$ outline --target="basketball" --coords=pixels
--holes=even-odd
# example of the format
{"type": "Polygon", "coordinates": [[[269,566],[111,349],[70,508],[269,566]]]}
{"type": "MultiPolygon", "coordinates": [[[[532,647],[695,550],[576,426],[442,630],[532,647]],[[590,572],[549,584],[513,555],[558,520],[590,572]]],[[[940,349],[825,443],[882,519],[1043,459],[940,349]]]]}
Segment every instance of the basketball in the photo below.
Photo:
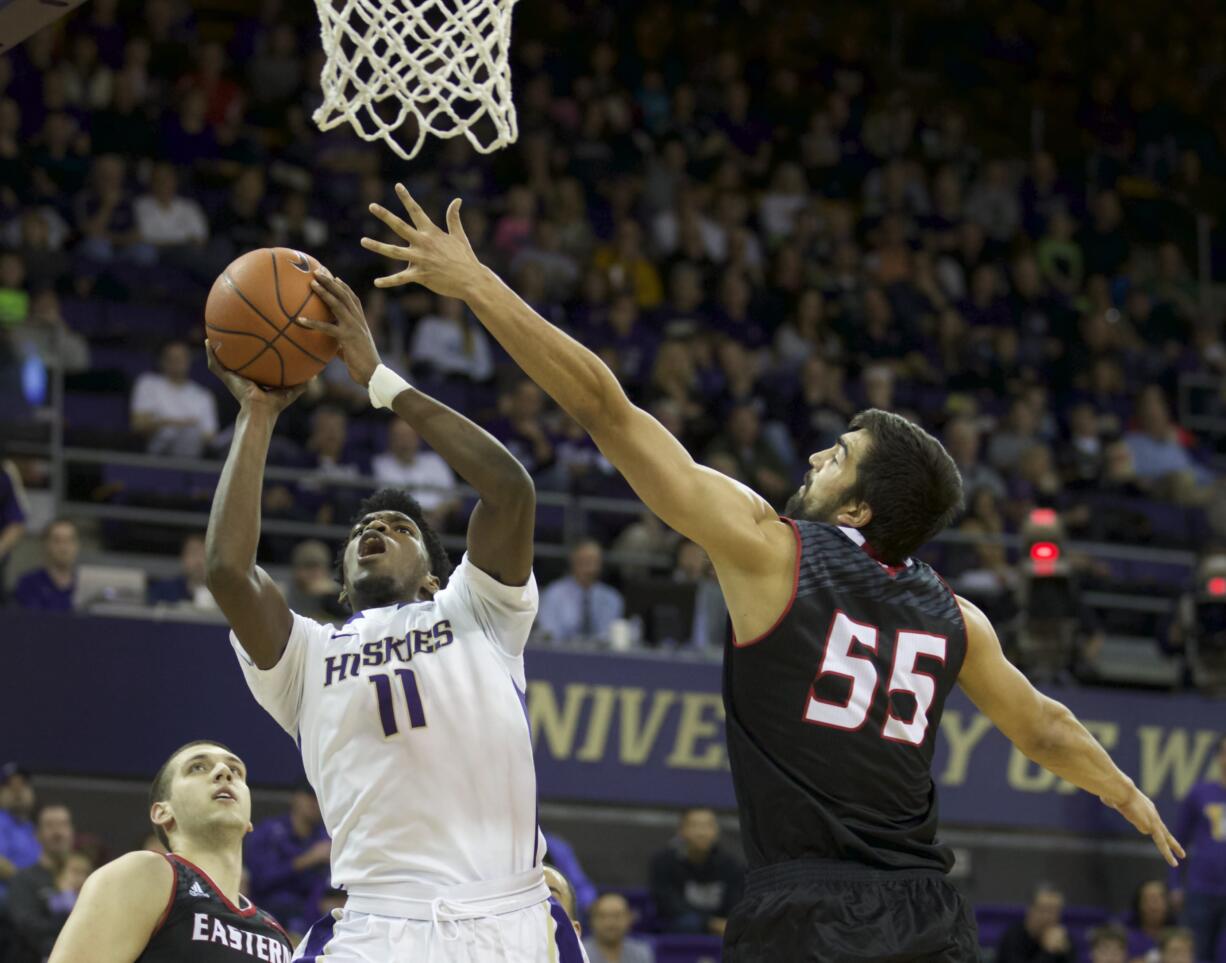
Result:
{"type": "Polygon", "coordinates": [[[234,260],[214,282],[205,304],[206,333],[222,366],[265,387],[283,388],[301,385],[319,372],[336,355],[337,342],[329,336],[294,324],[297,317],[334,321],[330,309],[310,288],[313,272],[323,268],[317,259],[300,251],[279,247],[253,250],[234,260]]]}

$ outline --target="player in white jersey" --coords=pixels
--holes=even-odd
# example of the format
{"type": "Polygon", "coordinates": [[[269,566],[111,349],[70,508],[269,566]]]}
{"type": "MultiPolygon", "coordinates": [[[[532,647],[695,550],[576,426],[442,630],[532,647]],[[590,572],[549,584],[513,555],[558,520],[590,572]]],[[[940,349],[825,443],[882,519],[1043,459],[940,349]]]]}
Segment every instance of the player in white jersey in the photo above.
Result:
{"type": "Polygon", "coordinates": [[[210,345],[210,366],[242,404],[233,441],[216,493],[207,538],[209,586],[232,626],[231,638],[252,694],[297,743],[332,838],[332,882],[348,890],[347,907],[313,927],[294,957],[348,963],[387,963],[395,958],[433,963],[583,961],[573,928],[550,895],[541,869],[545,846],[537,825],[535,772],[524,697],[526,682],[522,653],[539,600],[532,569],[535,493],[530,476],[499,442],[463,416],[412,388],[381,364],[358,298],[340,280],[318,274],[314,286],[338,320],[332,329],[352,377],[370,390],[373,405],[390,408],[413,427],[481,496],[469,521],[466,554],[455,571],[417,503],[406,493],[386,488],[363,503],[339,560],[343,598],[355,614],[339,629],[291,612],[275,583],[255,564],[264,465],[276,417],[302,390],[266,391],[219,366],[210,345]]]}

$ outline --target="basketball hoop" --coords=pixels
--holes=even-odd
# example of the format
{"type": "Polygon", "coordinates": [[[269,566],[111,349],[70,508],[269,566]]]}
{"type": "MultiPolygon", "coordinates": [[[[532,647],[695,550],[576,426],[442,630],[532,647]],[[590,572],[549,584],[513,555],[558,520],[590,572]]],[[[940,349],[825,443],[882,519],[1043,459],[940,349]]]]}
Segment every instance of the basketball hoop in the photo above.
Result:
{"type": "Polygon", "coordinates": [[[312,117],[320,130],[328,131],[346,122],[366,141],[384,140],[402,159],[410,160],[419,152],[428,134],[442,139],[463,135],[478,152],[489,153],[517,140],[517,121],[511,94],[509,53],[513,0],[316,0],[326,61],[321,78],[324,100],[312,117]]]}

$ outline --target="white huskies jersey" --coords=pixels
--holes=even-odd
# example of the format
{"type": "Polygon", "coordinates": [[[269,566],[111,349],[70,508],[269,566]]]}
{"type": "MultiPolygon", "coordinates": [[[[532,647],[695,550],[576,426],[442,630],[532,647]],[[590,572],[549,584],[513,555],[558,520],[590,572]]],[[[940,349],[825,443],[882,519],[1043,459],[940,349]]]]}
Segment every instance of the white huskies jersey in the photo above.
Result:
{"type": "Polygon", "coordinates": [[[333,884],[370,897],[394,896],[399,886],[438,888],[508,878],[540,866],[545,846],[538,829],[536,779],[524,695],[526,683],[522,652],[537,610],[538,592],[534,576],[522,587],[503,585],[464,558],[431,602],[404,603],[360,612],[339,629],[297,615],[284,654],[273,669],[258,670],[230,633],[245,676],[256,699],[299,744],[307,775],[318,796],[325,824],[332,839],[333,884]]]}

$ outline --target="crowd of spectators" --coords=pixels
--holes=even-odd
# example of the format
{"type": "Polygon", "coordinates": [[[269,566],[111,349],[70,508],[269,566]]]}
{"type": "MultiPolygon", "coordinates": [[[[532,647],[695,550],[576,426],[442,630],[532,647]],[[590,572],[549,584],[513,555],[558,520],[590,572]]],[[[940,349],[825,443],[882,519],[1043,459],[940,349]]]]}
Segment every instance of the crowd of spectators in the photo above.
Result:
{"type": "MultiPolygon", "coordinates": [[[[1037,884],[1025,911],[981,914],[980,932],[996,963],[1191,963],[1221,959],[1226,950],[1226,844],[1217,832],[1226,775],[1192,788],[1179,827],[1190,850],[1186,879],[1180,872],[1140,883],[1130,906],[1114,915],[1108,907],[1067,909],[1062,891],[1050,882],[1037,884]]],[[[643,866],[643,887],[608,889],[589,879],[567,839],[547,831],[548,862],[561,872],[569,888],[563,899],[576,920],[592,963],[655,963],[654,943],[664,935],[683,942],[670,944],[671,958],[689,951],[695,960],[715,951],[730,912],[744,890],[745,866],[722,842],[715,812],[695,807],[681,813],[675,834],[643,866]]],[[[38,963],[45,959],[92,869],[117,854],[101,838],[77,831],[69,806],[37,796],[35,780],[20,765],[0,765],[0,959],[7,963],[38,963]]],[[[299,938],[316,918],[344,904],[344,893],[331,887],[329,872],[331,846],[313,790],[304,784],[293,791],[283,813],[258,821],[244,848],[243,891],[299,938]]],[[[165,852],[160,840],[151,832],[140,847],[165,852]]],[[[1226,741],[1222,743],[1221,762],[1226,765],[1226,741]]]]}
{"type": "MultiPolygon", "coordinates": [[[[308,249],[359,290],[384,359],[488,427],[528,467],[542,490],[623,497],[627,490],[582,431],[516,373],[461,303],[415,290],[376,291],[369,282],[383,270],[356,243],[380,228],[365,211],[400,178],[434,211],[459,194],[474,246],[535,308],[597,350],[631,392],[700,459],[781,503],[798,482],[808,453],[828,446],[865,405],[904,411],[940,436],[959,465],[968,493],[960,543],[936,557],[956,588],[1006,616],[1025,574],[993,537],[1023,533],[1034,509],[1055,509],[1065,536],[1204,550],[1226,539],[1223,433],[1189,431],[1188,415],[1226,420],[1226,393],[1210,391],[1194,410],[1180,383],[1226,381],[1222,315],[1197,284],[1198,222],[1208,228],[1208,272],[1222,281],[1225,246],[1216,218],[1226,194],[1226,128],[1217,110],[1226,80],[1226,13],[1200,0],[1179,11],[1146,2],[1119,9],[1067,2],[942,5],[900,0],[887,13],[863,5],[546,1],[517,12],[513,71],[521,137],[517,146],[485,159],[460,140],[433,144],[413,166],[342,131],[321,135],[311,124],[322,60],[309,5],[267,0],[242,16],[200,0],[97,0],[0,58],[0,390],[10,433],[25,417],[36,434],[55,372],[64,374],[69,440],[194,459],[224,450],[233,408],[204,371],[199,317],[209,283],[233,255],[270,243],[308,249]]],[[[600,515],[544,592],[539,632],[548,643],[581,637],[621,645],[636,624],[679,643],[717,650],[727,621],[706,556],[647,518],[600,515]],[[685,603],[664,618],[650,584],[663,574],[685,603]],[[614,571],[602,560],[602,544],[629,560],[614,571]]],[[[339,363],[331,366],[283,420],[270,460],[303,476],[267,485],[265,517],[324,524],[344,522],[360,490],[328,483],[365,477],[410,488],[443,531],[462,531],[466,504],[451,471],[408,426],[375,418],[339,363]]],[[[1223,786],[1208,782],[1192,790],[1177,834],[1194,845],[1188,877],[1147,883],[1121,925],[1096,929],[1085,948],[1093,962],[1206,959],[1226,925],[1223,786]]],[[[9,916],[8,963],[43,959],[100,849],[76,834],[66,806],[36,803],[27,773],[0,768],[0,895],[9,916]]],[[[694,809],[646,871],[652,918],[618,894],[581,890],[592,960],[651,961],[651,947],[629,935],[637,927],[716,935],[741,886],[737,861],[719,847],[715,815],[694,809]]],[[[285,815],[260,826],[248,847],[251,894],[295,927],[338,898],[326,885],[327,844],[312,797],[298,791],[285,815]]],[[[42,532],[43,562],[14,581],[13,602],[33,609],[73,608],[80,537],[71,520],[57,519],[42,532]]],[[[287,594],[297,612],[342,619],[328,544],[290,538],[265,546],[289,571],[287,594]]],[[[208,496],[181,479],[76,466],[66,483],[75,497],[202,507],[208,496]]],[[[1075,959],[1059,891],[1039,886],[1026,915],[998,944],[1000,961],[1075,959]]],[[[198,534],[175,540],[180,573],[149,585],[149,602],[210,608],[198,534]]],[[[19,471],[38,481],[35,466],[5,462],[0,475],[0,567],[25,530],[19,471]]],[[[111,548],[131,546],[132,526],[102,532],[111,548]]],[[[560,525],[542,509],[542,532],[560,538],[560,525]]]]}
{"type": "MultiPolygon", "coordinates": [[[[956,529],[977,545],[935,548],[932,556],[957,589],[1005,619],[1019,597],[1018,556],[999,545],[1038,508],[1058,511],[1067,537],[1195,549],[1226,538],[1222,432],[1192,433],[1180,418],[1226,416],[1226,393],[1189,402],[1180,379],[1226,376],[1221,314],[1194,279],[1198,218],[1207,218],[1209,270],[1222,275],[1216,204],[1226,180],[1226,132],[1207,108],[1226,81],[1226,55],[1190,17],[1100,11],[1090,24],[1078,5],[1004,3],[953,11],[910,0],[893,17],[740,2],[646,3],[551,2],[517,21],[513,60],[520,143],[486,159],[461,140],[433,142],[412,166],[342,130],[323,135],[310,124],[322,58],[309,8],[268,0],[248,14],[183,0],[99,0],[0,59],[0,383],[14,425],[50,401],[49,371],[66,375],[65,426],[69,441],[193,458],[217,456],[229,442],[232,402],[204,371],[199,322],[206,287],[231,256],[264,244],[307,248],[358,289],[384,358],[502,439],[545,490],[624,497],[629,491],[585,435],[514,369],[461,303],[416,289],[374,290],[381,267],[356,241],[381,229],[365,209],[403,179],[431,209],[463,195],[468,233],[479,252],[538,310],[600,352],[628,389],[705,463],[749,483],[778,505],[797,485],[809,452],[828,446],[859,407],[902,410],[942,437],[963,473],[968,510],[956,529]]],[[[304,472],[302,481],[269,481],[265,517],[320,525],[345,521],[361,490],[341,483],[364,477],[411,488],[443,531],[462,532],[466,505],[450,469],[406,426],[379,420],[336,361],[282,421],[269,461],[304,472]]],[[[612,548],[656,557],[606,570],[608,584],[556,583],[561,623],[539,631],[616,642],[644,630],[633,582],[648,575],[697,586],[677,625],[646,629],[694,645],[719,644],[721,613],[696,565],[668,564],[679,543],[625,514],[594,515],[585,534],[612,548]]],[[[77,464],[67,478],[72,497],[203,509],[212,483],[172,474],[77,464]]],[[[1168,571],[1132,567],[1127,577],[1178,595],[1168,571]]],[[[109,548],[136,548],[137,528],[115,525],[103,531],[109,548]]],[[[266,539],[268,560],[289,563],[297,540],[266,539]]],[[[1087,580],[1118,588],[1121,573],[1085,564],[1087,580]]],[[[543,508],[538,535],[561,540],[561,522],[543,508]]],[[[322,600],[326,585],[303,564],[303,591],[322,600]]],[[[43,588],[65,594],[63,571],[48,565],[43,588]]]]}
{"type": "MultiPolygon", "coordinates": [[[[628,491],[581,430],[517,374],[461,303],[416,290],[376,291],[369,283],[382,269],[356,242],[380,227],[365,211],[401,178],[433,209],[460,194],[473,244],[540,312],[601,352],[630,392],[703,460],[781,503],[796,485],[809,452],[828,446],[861,406],[902,410],[941,436],[963,471],[969,510],[957,528],[984,547],[935,555],[953,584],[989,608],[1012,597],[1017,559],[989,541],[1018,531],[1033,508],[1057,509],[1070,537],[1193,548],[1226,536],[1220,432],[1191,433],[1181,418],[1226,415],[1226,395],[1211,392],[1193,412],[1180,379],[1226,376],[1221,316],[1194,279],[1198,218],[1209,218],[1209,271],[1221,273],[1217,205],[1226,168],[1223,130],[1210,106],[1226,81],[1226,56],[1192,17],[1100,11],[1090,24],[1078,5],[999,4],[944,12],[917,0],[899,5],[897,18],[740,2],[662,3],[550,3],[517,21],[513,63],[521,136],[518,145],[485,159],[460,140],[433,143],[412,166],[344,131],[321,134],[311,125],[321,59],[309,8],[268,0],[248,15],[179,0],[99,0],[0,59],[0,389],[16,416],[47,404],[49,370],[65,372],[68,440],[189,457],[214,456],[228,444],[231,403],[204,372],[198,319],[207,285],[234,254],[265,244],[307,248],[359,290],[385,359],[482,422],[526,464],[542,490],[624,497],[628,491]]],[[[283,421],[270,460],[309,472],[303,482],[269,484],[265,516],[309,523],[343,522],[358,490],[328,483],[364,476],[411,487],[444,530],[461,531],[465,515],[452,473],[405,426],[387,427],[336,362],[283,421]]],[[[209,486],[76,465],[67,486],[76,497],[203,508],[209,486]]],[[[632,533],[627,516],[598,516],[588,534],[609,545],[632,533]]],[[[272,559],[287,562],[294,542],[269,540],[272,559]]],[[[109,531],[111,548],[131,547],[131,527],[109,531]]],[[[541,513],[541,535],[561,537],[555,520],[541,513]]],[[[605,633],[578,618],[568,631],[605,633]]],[[[611,576],[628,595],[626,567],[611,576]]],[[[657,537],[664,558],[677,544],[657,537]]]]}

